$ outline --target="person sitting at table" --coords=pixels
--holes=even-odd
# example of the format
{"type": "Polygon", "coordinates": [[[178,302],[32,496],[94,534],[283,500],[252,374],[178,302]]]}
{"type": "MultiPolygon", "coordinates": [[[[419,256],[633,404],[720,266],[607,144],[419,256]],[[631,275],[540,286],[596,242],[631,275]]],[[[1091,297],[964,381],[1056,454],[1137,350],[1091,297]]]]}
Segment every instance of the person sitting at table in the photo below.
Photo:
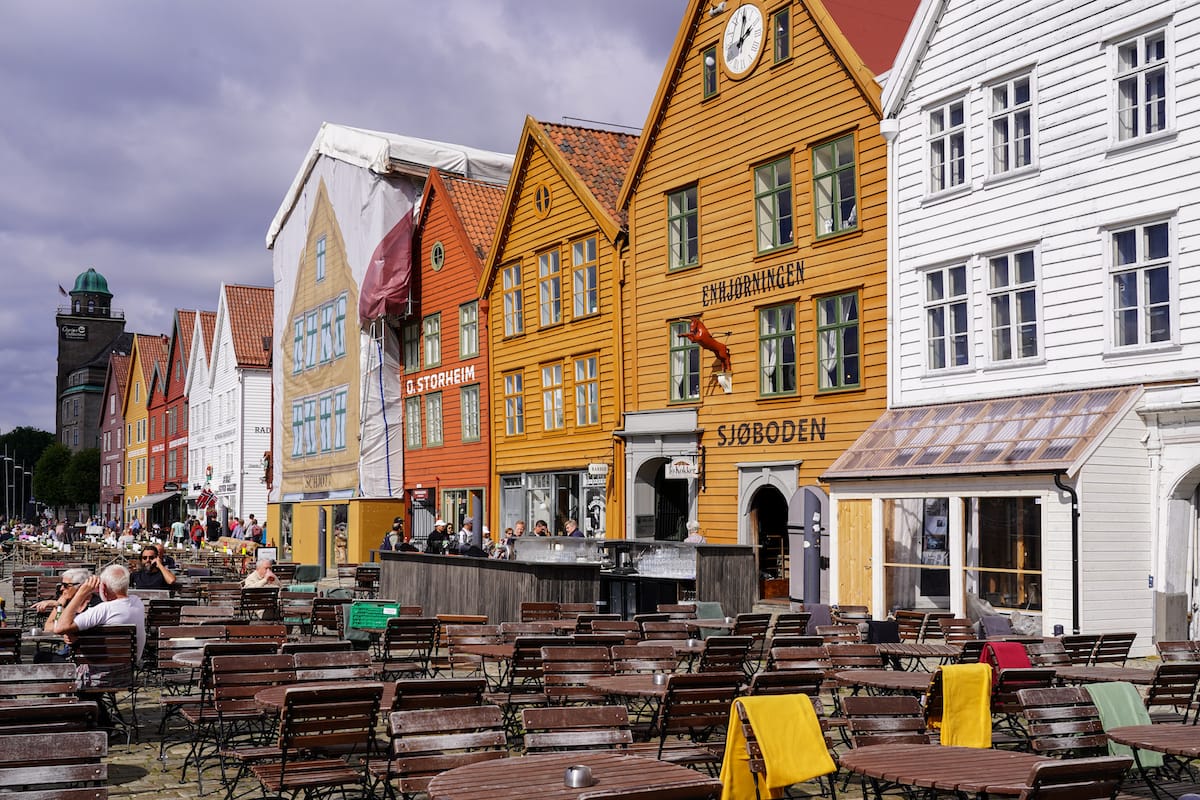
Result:
{"type": "Polygon", "coordinates": [[[262,558],[257,561],[256,568],[246,576],[242,583],[243,588],[260,588],[276,586],[280,585],[277,577],[271,569],[272,563],[271,559],[267,558],[262,558]]]}
{"type": "Polygon", "coordinates": [[[136,661],[140,661],[145,642],[145,607],[140,597],[127,595],[130,582],[130,570],[119,564],[111,564],[102,570],[98,577],[90,577],[77,587],[75,592],[53,624],[53,632],[64,635],[69,643],[74,638],[74,634],[103,625],[133,625],[136,632],[136,661]],[[103,601],[93,607],[88,607],[91,598],[98,593],[103,601]]]}
{"type": "Polygon", "coordinates": [[[157,590],[170,590],[176,582],[176,576],[160,559],[157,547],[152,544],[147,544],[142,549],[140,559],[141,563],[138,571],[131,576],[131,584],[134,589],[157,590]]]}

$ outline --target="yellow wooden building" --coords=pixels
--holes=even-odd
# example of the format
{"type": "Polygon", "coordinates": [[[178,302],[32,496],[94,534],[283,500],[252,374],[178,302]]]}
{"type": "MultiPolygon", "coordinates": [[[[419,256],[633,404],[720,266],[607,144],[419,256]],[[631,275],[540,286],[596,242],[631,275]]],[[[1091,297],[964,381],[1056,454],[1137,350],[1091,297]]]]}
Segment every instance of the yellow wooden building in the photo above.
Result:
{"type": "Polygon", "coordinates": [[[620,424],[622,409],[617,366],[622,363],[620,252],[625,242],[624,216],[616,207],[617,194],[638,138],[615,132],[539,122],[527,117],[498,226],[479,286],[490,356],[492,472],[499,482],[491,494],[492,518],[501,531],[523,519],[531,530],[537,521],[545,521],[552,533],[562,533],[571,518],[588,536],[604,536],[621,513],[615,502],[620,464],[615,464],[613,432],[620,424]]]}
{"type": "Polygon", "coordinates": [[[147,507],[143,504],[148,501],[150,420],[148,410],[148,395],[156,364],[161,364],[166,357],[167,341],[165,336],[134,334],[124,393],[125,452],[124,521],[127,526],[136,515],[145,525],[147,507]]]}
{"type": "MultiPolygon", "coordinates": [[[[625,307],[626,349],[636,377],[625,384],[625,527],[631,538],[681,538],[683,518],[696,518],[709,542],[757,545],[763,595],[800,595],[788,573],[800,571],[800,557],[791,558],[788,529],[799,531],[805,523],[794,500],[873,421],[886,406],[886,147],[880,132],[880,87],[820,0],[781,3],[735,2],[719,5],[693,0],[685,14],[618,202],[629,215],[630,248],[625,307]]],[[[841,602],[867,598],[870,536],[824,551],[841,560],[841,602]]]]}

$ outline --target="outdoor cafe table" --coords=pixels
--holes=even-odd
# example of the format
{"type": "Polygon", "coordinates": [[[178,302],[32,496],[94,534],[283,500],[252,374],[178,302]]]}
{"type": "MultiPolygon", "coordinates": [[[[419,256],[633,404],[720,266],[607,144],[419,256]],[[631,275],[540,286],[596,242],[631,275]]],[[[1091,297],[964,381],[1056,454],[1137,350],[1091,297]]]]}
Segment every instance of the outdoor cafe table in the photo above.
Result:
{"type": "Polygon", "coordinates": [[[479,656],[482,660],[482,671],[491,688],[495,689],[503,684],[508,671],[508,666],[513,657],[515,647],[514,643],[496,643],[494,644],[468,644],[454,647],[454,654],[479,656]],[[497,661],[497,667],[494,673],[488,673],[487,666],[488,661],[497,661]]]}
{"type": "Polygon", "coordinates": [[[1149,685],[1153,682],[1155,671],[1150,669],[1127,667],[1103,666],[1059,666],[1054,668],[1060,681],[1085,683],[1094,682],[1109,682],[1120,681],[1143,685],[1149,685]]]}
{"type": "Polygon", "coordinates": [[[877,644],[878,652],[883,656],[894,659],[908,659],[915,663],[924,658],[938,658],[944,663],[948,660],[956,658],[961,654],[961,647],[943,643],[936,643],[893,642],[877,644]]]}
{"type": "Polygon", "coordinates": [[[587,682],[588,687],[606,695],[613,696],[648,698],[656,698],[660,700],[666,696],[667,686],[666,682],[659,684],[654,683],[654,675],[649,673],[630,673],[590,678],[587,682]]]}
{"type": "Polygon", "coordinates": [[[1033,765],[1052,759],[1031,754],[1002,750],[933,745],[882,745],[866,746],[850,750],[838,756],[841,767],[865,777],[905,785],[958,793],[962,796],[996,794],[1018,796],[1033,765]]]}
{"type": "MultiPolygon", "coordinates": [[[[1114,728],[1106,732],[1111,741],[1133,748],[1134,756],[1139,772],[1156,797],[1160,796],[1159,792],[1169,793],[1155,781],[1142,765],[1138,751],[1148,750],[1179,757],[1186,761],[1200,758],[1200,729],[1193,725],[1173,724],[1153,724],[1149,725],[1129,726],[1114,728]]],[[[1189,789],[1198,789],[1200,785],[1185,787],[1189,789]]]]}
{"type": "Polygon", "coordinates": [[[930,686],[930,674],[925,672],[884,669],[852,669],[835,672],[834,677],[838,683],[845,686],[869,688],[889,692],[916,694],[922,693],[930,686]]]}
{"type": "Polygon", "coordinates": [[[194,669],[198,669],[203,665],[204,655],[204,648],[182,650],[173,654],[171,658],[173,664],[183,667],[194,669]]]}
{"type": "Polygon", "coordinates": [[[301,682],[272,686],[258,691],[254,696],[255,703],[266,710],[277,711],[284,706],[286,690],[298,688],[308,689],[313,688],[335,687],[353,685],[357,687],[378,685],[382,687],[382,696],[380,705],[381,713],[386,717],[390,710],[394,700],[396,691],[396,683],[392,681],[383,682],[356,680],[346,680],[342,681],[323,681],[301,682]]]}
{"type": "Polygon", "coordinates": [[[536,755],[486,761],[451,769],[433,778],[428,787],[429,800],[454,800],[485,797],[489,800],[524,800],[534,796],[541,800],[574,800],[584,793],[593,791],[643,788],[652,790],[701,784],[712,787],[714,793],[721,791],[719,783],[699,772],[662,761],[610,751],[536,755]],[[594,782],[592,786],[575,788],[565,785],[564,775],[569,766],[586,765],[591,769],[594,782]]]}

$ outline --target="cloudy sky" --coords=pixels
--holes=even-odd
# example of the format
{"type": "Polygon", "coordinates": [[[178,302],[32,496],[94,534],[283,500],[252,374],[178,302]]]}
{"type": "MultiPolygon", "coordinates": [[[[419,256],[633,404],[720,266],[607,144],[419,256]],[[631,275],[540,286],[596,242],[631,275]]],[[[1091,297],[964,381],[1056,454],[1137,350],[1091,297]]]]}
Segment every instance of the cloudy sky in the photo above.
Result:
{"type": "Polygon", "coordinates": [[[55,311],[77,274],[92,266],[105,276],[131,331],[168,334],[174,307],[215,309],[221,281],[270,285],[271,262],[264,234],[323,120],[512,153],[525,115],[555,122],[571,117],[635,126],[643,123],[686,4],[685,0],[345,0],[334,4],[284,0],[75,0],[5,0],[0,40],[0,269],[5,303],[0,304],[0,432],[19,425],[54,429],[55,311]]]}

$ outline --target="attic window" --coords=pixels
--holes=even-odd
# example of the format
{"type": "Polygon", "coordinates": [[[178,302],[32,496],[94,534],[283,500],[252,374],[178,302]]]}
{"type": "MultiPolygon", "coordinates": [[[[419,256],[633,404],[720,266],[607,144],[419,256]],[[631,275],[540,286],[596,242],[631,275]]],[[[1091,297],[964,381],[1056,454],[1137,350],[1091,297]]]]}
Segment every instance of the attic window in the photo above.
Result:
{"type": "Polygon", "coordinates": [[[430,262],[431,268],[435,271],[440,270],[444,264],[445,254],[443,243],[438,241],[432,245],[430,253],[430,262]]]}
{"type": "Polygon", "coordinates": [[[545,183],[536,185],[534,193],[534,204],[538,217],[545,217],[550,212],[551,206],[551,195],[549,187],[545,183]]]}

